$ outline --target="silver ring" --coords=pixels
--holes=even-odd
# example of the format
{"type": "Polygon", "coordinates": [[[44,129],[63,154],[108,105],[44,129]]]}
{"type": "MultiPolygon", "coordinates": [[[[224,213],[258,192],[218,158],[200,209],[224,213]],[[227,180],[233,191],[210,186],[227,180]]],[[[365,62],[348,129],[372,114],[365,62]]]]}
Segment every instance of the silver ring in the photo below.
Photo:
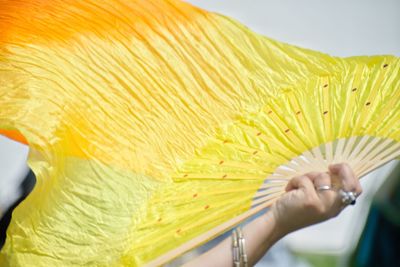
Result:
{"type": "Polygon", "coordinates": [[[355,205],[357,196],[357,193],[350,191],[345,191],[342,189],[341,188],[338,192],[339,194],[342,198],[342,203],[345,205],[355,205]]]}
{"type": "Polygon", "coordinates": [[[320,186],[315,189],[318,191],[333,190],[333,188],[331,186],[327,185],[322,185],[324,186],[320,186]]]}

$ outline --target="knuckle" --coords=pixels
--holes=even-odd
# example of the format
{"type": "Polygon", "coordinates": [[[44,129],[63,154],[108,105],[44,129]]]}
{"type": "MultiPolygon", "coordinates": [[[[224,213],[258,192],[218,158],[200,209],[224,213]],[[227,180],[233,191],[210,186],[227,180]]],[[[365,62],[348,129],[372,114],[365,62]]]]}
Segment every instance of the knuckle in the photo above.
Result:
{"type": "Polygon", "coordinates": [[[313,199],[309,198],[307,198],[306,200],[305,198],[304,204],[305,208],[309,209],[313,209],[315,205],[315,203],[313,199]]]}
{"type": "Polygon", "coordinates": [[[346,169],[346,167],[345,163],[339,163],[338,165],[337,163],[337,168],[339,171],[340,172],[341,172],[346,169]]]}
{"type": "Polygon", "coordinates": [[[325,209],[325,208],[320,201],[314,198],[310,198],[306,200],[304,204],[307,209],[317,214],[324,214],[326,210],[325,209]]]}
{"type": "Polygon", "coordinates": [[[310,178],[313,178],[318,177],[319,173],[317,172],[309,172],[304,175],[310,178]]]}
{"type": "Polygon", "coordinates": [[[328,180],[329,179],[330,181],[330,175],[327,173],[320,173],[318,176],[318,178],[322,180],[323,179],[324,180],[328,180]]]}

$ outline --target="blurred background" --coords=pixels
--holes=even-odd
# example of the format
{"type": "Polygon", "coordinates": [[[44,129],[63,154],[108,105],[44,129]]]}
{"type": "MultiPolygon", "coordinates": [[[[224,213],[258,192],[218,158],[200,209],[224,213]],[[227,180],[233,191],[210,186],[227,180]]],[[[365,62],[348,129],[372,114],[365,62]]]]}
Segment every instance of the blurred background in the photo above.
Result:
{"type": "MultiPolygon", "coordinates": [[[[324,1],[310,0],[188,0],[194,5],[235,18],[253,30],[274,39],[299,46],[316,50],[336,56],[345,56],[387,54],[400,56],[400,0],[328,0],[324,1]]],[[[324,223],[301,230],[290,235],[274,246],[266,256],[259,262],[258,266],[291,267],[331,267],[342,266],[367,267],[371,266],[388,267],[400,267],[400,166],[396,160],[363,178],[364,191],[356,206],[346,209],[339,217],[324,223]]],[[[16,206],[31,189],[34,183],[34,178],[26,164],[29,148],[0,136],[0,215],[2,219],[0,225],[1,237],[4,241],[4,233],[10,219],[12,208],[16,206]]],[[[175,266],[214,245],[218,240],[189,253],[170,265],[175,266]]]]}

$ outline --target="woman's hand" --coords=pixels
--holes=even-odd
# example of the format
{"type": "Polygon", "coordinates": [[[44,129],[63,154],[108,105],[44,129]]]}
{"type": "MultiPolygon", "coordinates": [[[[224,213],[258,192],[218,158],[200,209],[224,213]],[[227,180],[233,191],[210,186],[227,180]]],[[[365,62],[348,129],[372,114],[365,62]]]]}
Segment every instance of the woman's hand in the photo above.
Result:
{"type": "MultiPolygon", "coordinates": [[[[272,206],[270,211],[252,221],[243,228],[243,232],[246,243],[246,251],[248,258],[249,266],[253,266],[265,253],[271,246],[286,234],[304,227],[326,220],[339,214],[345,206],[339,191],[341,189],[347,192],[353,192],[357,195],[361,194],[361,186],[350,167],[346,164],[337,164],[329,167],[330,173],[309,173],[292,179],[288,184],[286,188],[287,193],[284,195],[272,206]]],[[[186,266],[233,266],[232,242],[231,238],[227,238],[217,246],[185,265],[186,266]]]]}
{"type": "Polygon", "coordinates": [[[336,164],[329,167],[330,173],[308,173],[302,176],[294,177],[288,184],[286,188],[287,193],[280,198],[272,207],[271,210],[276,222],[276,226],[281,234],[284,235],[291,232],[310,225],[321,222],[330,218],[337,216],[345,206],[342,200],[342,197],[339,192],[340,189],[347,192],[354,192],[357,196],[361,194],[362,190],[359,181],[355,176],[351,168],[346,164],[336,164]],[[325,186],[331,186],[330,190],[318,190],[316,189],[325,186]]]}

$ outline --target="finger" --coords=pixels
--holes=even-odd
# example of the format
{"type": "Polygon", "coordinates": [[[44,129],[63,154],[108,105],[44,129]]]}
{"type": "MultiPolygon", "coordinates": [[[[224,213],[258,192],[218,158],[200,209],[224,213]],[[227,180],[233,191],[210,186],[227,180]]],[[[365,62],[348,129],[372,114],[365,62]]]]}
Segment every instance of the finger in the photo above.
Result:
{"type": "Polygon", "coordinates": [[[344,163],[340,163],[340,164],[329,165],[329,169],[333,177],[333,183],[339,183],[344,190],[349,191],[356,191],[358,186],[359,181],[358,180],[355,176],[353,171],[348,164],[344,163]]]}
{"type": "MultiPolygon", "coordinates": [[[[331,186],[331,176],[327,173],[319,173],[317,177],[314,180],[314,185],[316,189],[317,193],[320,197],[321,200],[323,201],[324,205],[330,209],[337,206],[335,203],[336,203],[337,199],[337,192],[334,190],[329,189],[327,190],[318,190],[318,188],[325,186],[331,186]]],[[[338,208],[334,208],[335,211],[338,208]]]]}
{"type": "Polygon", "coordinates": [[[310,172],[303,175],[306,176],[310,179],[310,180],[314,182],[315,179],[319,176],[320,172],[310,172]]]}
{"type": "Polygon", "coordinates": [[[311,172],[307,173],[301,176],[307,176],[314,184],[315,179],[320,175],[320,172],[311,172]]]}
{"type": "Polygon", "coordinates": [[[286,186],[285,190],[287,191],[296,190],[294,189],[299,189],[300,185],[300,180],[306,178],[303,176],[297,176],[295,177],[294,177],[290,180],[286,186]]]}
{"type": "Polygon", "coordinates": [[[314,179],[314,184],[316,188],[323,186],[331,186],[331,178],[329,174],[325,173],[318,173],[316,177],[314,179]]]}
{"type": "Polygon", "coordinates": [[[286,191],[289,191],[297,189],[303,189],[311,194],[316,194],[315,188],[313,183],[310,179],[310,178],[304,175],[302,176],[298,176],[291,179],[288,184],[286,188],[286,191]]]}

